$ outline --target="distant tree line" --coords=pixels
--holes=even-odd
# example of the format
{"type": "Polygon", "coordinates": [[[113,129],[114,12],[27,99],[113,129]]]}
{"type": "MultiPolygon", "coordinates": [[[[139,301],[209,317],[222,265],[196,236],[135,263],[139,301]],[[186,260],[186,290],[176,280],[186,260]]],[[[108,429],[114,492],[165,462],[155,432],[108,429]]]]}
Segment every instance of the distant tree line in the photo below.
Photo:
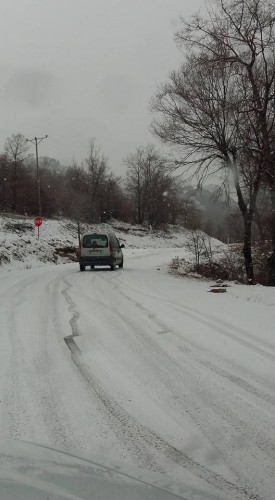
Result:
{"type": "MultiPolygon", "coordinates": [[[[62,166],[57,160],[46,157],[39,158],[39,172],[41,195],[42,215],[48,217],[63,216],[90,223],[105,222],[112,218],[116,218],[134,223],[145,224],[154,228],[162,227],[169,223],[173,224],[184,221],[185,206],[184,201],[179,198],[181,190],[178,180],[173,177],[167,160],[151,145],[139,149],[125,158],[126,174],[125,179],[115,176],[109,167],[107,159],[93,138],[90,142],[87,156],[81,165],[62,166]]],[[[3,152],[0,156],[0,210],[4,212],[11,212],[28,215],[38,215],[38,200],[36,159],[30,152],[30,146],[22,134],[15,134],[6,140],[3,152]]],[[[189,221],[192,226],[192,208],[189,206],[189,221]]]]}

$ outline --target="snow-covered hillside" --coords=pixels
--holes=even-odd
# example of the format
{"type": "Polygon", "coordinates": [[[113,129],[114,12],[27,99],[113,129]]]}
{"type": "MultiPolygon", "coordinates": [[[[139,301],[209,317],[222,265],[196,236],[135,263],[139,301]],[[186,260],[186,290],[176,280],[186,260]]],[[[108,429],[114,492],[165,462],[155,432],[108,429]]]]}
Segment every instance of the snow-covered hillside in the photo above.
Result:
{"type": "MultiPolygon", "coordinates": [[[[0,220],[0,264],[17,268],[28,268],[35,267],[44,263],[65,263],[75,259],[75,249],[78,245],[77,230],[77,224],[73,221],[61,219],[45,219],[40,229],[39,240],[37,228],[35,228],[33,218],[13,215],[1,215],[0,220]]],[[[126,249],[174,248],[185,249],[184,256],[191,258],[190,254],[185,247],[189,231],[179,227],[170,227],[168,231],[156,231],[113,220],[110,224],[90,225],[82,225],[81,230],[87,230],[104,231],[113,230],[121,242],[125,244],[126,249]]],[[[223,246],[219,241],[213,240],[216,247],[223,246]]]]}

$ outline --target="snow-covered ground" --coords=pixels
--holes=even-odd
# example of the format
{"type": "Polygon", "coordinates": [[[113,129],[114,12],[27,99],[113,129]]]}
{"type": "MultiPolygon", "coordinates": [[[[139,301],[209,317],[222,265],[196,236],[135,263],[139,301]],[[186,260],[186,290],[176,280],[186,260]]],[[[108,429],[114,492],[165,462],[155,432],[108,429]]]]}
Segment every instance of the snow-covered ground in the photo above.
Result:
{"type": "MultiPolygon", "coordinates": [[[[75,256],[72,250],[78,246],[77,226],[75,222],[65,219],[45,219],[39,230],[39,239],[37,227],[35,228],[33,218],[1,214],[0,219],[0,265],[12,268],[23,269],[37,267],[49,262],[57,264],[70,262],[71,257],[75,256]]],[[[121,222],[114,221],[110,224],[98,224],[92,226],[81,224],[81,232],[92,228],[96,231],[114,231],[121,242],[126,244],[127,249],[134,248],[144,249],[159,248],[183,248],[190,232],[182,228],[173,227],[166,231],[151,231],[140,226],[136,226],[121,222]]],[[[213,239],[214,245],[223,248],[223,244],[213,239]]],[[[190,254],[185,250],[184,256],[190,254]]]]}
{"type": "Polygon", "coordinates": [[[18,241],[22,240],[22,250],[27,245],[36,251],[20,260],[12,259],[0,271],[0,435],[83,452],[102,462],[118,462],[156,472],[178,483],[192,484],[207,491],[218,492],[220,498],[270,500],[275,498],[275,415],[275,289],[258,286],[250,287],[232,284],[224,294],[211,294],[209,282],[173,277],[167,273],[169,263],[174,256],[188,256],[184,246],[184,233],[166,238],[150,234],[134,235],[125,227],[115,232],[125,241],[125,268],[112,273],[108,268],[80,273],[77,263],[58,265],[40,263],[39,244],[50,250],[51,246],[75,245],[77,239],[58,222],[42,226],[41,237],[36,244],[26,232],[16,238],[13,233],[2,232],[2,242],[18,249],[18,241]],[[32,243],[23,241],[28,237],[32,243]]]}

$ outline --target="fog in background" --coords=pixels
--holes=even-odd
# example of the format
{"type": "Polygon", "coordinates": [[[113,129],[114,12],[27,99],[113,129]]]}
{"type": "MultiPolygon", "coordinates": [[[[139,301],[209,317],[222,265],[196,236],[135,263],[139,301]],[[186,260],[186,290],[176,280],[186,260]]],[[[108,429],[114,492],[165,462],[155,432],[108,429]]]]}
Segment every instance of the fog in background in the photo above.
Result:
{"type": "Polygon", "coordinates": [[[49,138],[40,145],[38,154],[55,158],[66,164],[71,164],[73,160],[80,163],[87,154],[89,141],[93,136],[109,159],[109,164],[115,173],[124,174],[123,158],[137,148],[151,142],[161,146],[148,130],[152,117],[148,108],[150,100],[160,83],[166,79],[170,71],[178,67],[183,57],[174,42],[173,35],[180,25],[180,16],[187,17],[197,12],[205,3],[200,0],[0,0],[0,95],[1,99],[0,146],[2,150],[5,139],[12,134],[21,133],[30,138],[47,134],[49,138]]]}

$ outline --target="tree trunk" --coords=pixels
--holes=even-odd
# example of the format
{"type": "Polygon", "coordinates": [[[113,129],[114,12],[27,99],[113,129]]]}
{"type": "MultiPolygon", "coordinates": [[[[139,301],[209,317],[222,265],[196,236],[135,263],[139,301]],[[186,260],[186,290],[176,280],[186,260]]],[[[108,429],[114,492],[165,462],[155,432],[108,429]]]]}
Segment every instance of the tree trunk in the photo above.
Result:
{"type": "Polygon", "coordinates": [[[250,285],[255,285],[254,274],[252,257],[251,244],[251,238],[252,220],[252,216],[250,212],[248,212],[243,216],[244,224],[244,239],[243,252],[248,283],[250,285]]]}
{"type": "Polygon", "coordinates": [[[12,211],[15,212],[16,212],[16,207],[17,189],[17,163],[18,162],[14,161],[13,172],[13,194],[12,211]]]}
{"type": "Polygon", "coordinates": [[[275,286],[275,185],[270,185],[270,190],[272,209],[271,234],[272,250],[272,252],[268,259],[268,285],[271,286],[275,286]]]}
{"type": "Polygon", "coordinates": [[[251,246],[251,242],[252,224],[253,216],[256,204],[257,195],[259,187],[259,181],[258,183],[258,187],[254,189],[254,194],[250,201],[250,207],[248,208],[247,204],[244,199],[240,184],[239,182],[238,173],[236,166],[236,159],[235,159],[229,163],[232,170],[236,191],[238,199],[238,204],[243,218],[244,226],[243,242],[244,242],[243,248],[243,252],[248,283],[250,285],[255,284],[254,275],[252,255],[251,246]]]}
{"type": "Polygon", "coordinates": [[[266,239],[264,228],[264,226],[261,218],[258,212],[258,210],[255,210],[255,217],[254,215],[255,222],[257,226],[259,232],[259,236],[262,243],[264,244],[264,243],[266,239]]]}

